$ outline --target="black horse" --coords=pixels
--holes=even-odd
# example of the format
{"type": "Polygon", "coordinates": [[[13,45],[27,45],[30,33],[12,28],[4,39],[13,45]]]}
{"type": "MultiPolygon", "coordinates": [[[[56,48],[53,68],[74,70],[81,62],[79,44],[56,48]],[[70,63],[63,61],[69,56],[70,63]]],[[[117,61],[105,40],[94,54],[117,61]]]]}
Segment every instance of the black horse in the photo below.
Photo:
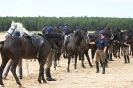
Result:
{"type": "MultiPolygon", "coordinates": [[[[73,57],[74,55],[75,59],[75,64],[74,68],[77,69],[77,57],[79,53],[80,42],[84,39],[86,41],[88,41],[87,37],[84,37],[86,33],[85,32],[84,30],[79,30],[81,31],[77,31],[71,34],[70,35],[68,42],[66,45],[66,53],[68,54],[67,58],[68,56],[68,66],[67,70],[69,73],[70,70],[69,69],[71,57],[73,57]]],[[[86,36],[87,36],[87,35],[86,34],[86,36]]]]}
{"type": "MultiPolygon", "coordinates": [[[[80,45],[79,50],[80,48],[79,53],[79,60],[82,60],[81,66],[84,68],[85,68],[84,61],[84,55],[85,55],[88,61],[90,67],[93,67],[91,62],[90,59],[88,52],[89,49],[93,49],[91,47],[93,46],[89,44],[90,40],[88,34],[85,34],[84,36],[86,40],[87,39],[89,40],[87,41],[83,39],[82,40],[80,43],[80,45]],[[87,35],[87,36],[86,37],[86,35],[87,35]]],[[[87,33],[87,31],[85,32],[87,33]]],[[[84,28],[84,30],[85,30],[85,29],[84,28]]]]}
{"type": "Polygon", "coordinates": [[[12,60],[12,64],[11,71],[18,85],[21,86],[21,84],[16,74],[16,67],[20,59],[21,60],[22,58],[29,59],[34,59],[32,58],[38,59],[39,65],[40,65],[39,70],[38,82],[41,83],[43,81],[45,84],[46,82],[46,81],[44,77],[44,66],[47,60],[47,58],[49,54],[51,51],[51,50],[54,46],[58,47],[57,40],[61,40],[60,38],[55,36],[53,37],[51,37],[47,35],[48,36],[43,36],[43,41],[44,41],[39,48],[39,49],[34,46],[32,42],[31,38],[27,37],[24,37],[20,38],[11,36],[9,37],[4,41],[0,43],[1,47],[0,49],[1,53],[2,61],[0,69],[0,85],[3,85],[4,86],[2,79],[2,77],[3,69],[4,69],[6,65],[10,58],[12,60]],[[54,43],[53,41],[54,39],[54,43]]]}

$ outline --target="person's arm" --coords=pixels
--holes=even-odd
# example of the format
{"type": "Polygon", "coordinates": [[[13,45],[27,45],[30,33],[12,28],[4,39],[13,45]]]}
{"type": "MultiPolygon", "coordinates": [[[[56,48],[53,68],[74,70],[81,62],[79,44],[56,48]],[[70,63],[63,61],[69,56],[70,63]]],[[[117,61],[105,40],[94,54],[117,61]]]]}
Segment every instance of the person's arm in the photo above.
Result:
{"type": "Polygon", "coordinates": [[[130,44],[128,44],[125,42],[124,41],[124,45],[130,46],[130,44]]]}
{"type": "Polygon", "coordinates": [[[109,41],[105,39],[105,42],[104,53],[106,52],[109,41]]]}
{"type": "Polygon", "coordinates": [[[97,44],[94,42],[89,42],[89,44],[97,44]]]}
{"type": "Polygon", "coordinates": [[[107,48],[107,46],[105,46],[104,49],[104,54],[106,52],[107,48]]]}

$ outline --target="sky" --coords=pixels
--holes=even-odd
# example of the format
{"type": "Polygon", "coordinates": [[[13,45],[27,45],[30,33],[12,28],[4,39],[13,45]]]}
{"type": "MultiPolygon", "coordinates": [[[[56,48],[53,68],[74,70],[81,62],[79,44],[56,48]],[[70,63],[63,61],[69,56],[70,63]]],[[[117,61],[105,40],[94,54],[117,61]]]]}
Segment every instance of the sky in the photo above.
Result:
{"type": "Polygon", "coordinates": [[[25,16],[32,16],[30,17],[38,16],[55,17],[69,17],[73,16],[78,17],[82,16],[93,17],[112,17],[129,18],[133,18],[133,0],[0,0],[0,16],[16,16],[20,17],[25,16]]]}

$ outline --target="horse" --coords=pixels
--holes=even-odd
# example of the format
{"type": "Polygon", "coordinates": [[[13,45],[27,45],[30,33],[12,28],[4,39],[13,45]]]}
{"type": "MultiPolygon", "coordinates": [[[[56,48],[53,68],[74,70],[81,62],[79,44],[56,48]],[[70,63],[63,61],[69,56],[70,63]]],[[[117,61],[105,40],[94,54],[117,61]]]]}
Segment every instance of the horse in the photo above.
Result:
{"type": "MultiPolygon", "coordinates": [[[[90,67],[93,67],[91,62],[90,59],[88,52],[88,50],[89,50],[91,45],[88,43],[90,40],[88,34],[85,34],[83,37],[89,40],[87,41],[83,39],[81,40],[79,48],[79,60],[82,60],[81,66],[84,68],[86,68],[84,64],[84,55],[85,55],[88,61],[90,67]]],[[[84,32],[87,33],[86,29],[81,29],[86,31],[84,32]]]]}
{"type": "MultiPolygon", "coordinates": [[[[16,36],[21,37],[26,34],[28,35],[29,34],[28,30],[27,30],[24,28],[22,23],[12,21],[11,24],[11,26],[7,32],[6,31],[5,38],[7,38],[9,36],[16,36]],[[18,35],[14,35],[17,33],[20,33],[18,35]]],[[[3,77],[5,80],[7,76],[9,71],[12,64],[12,61],[10,60],[8,65],[7,65],[5,70],[4,71],[3,77]]],[[[18,64],[18,67],[19,71],[18,69],[19,73],[18,71],[20,79],[22,79],[23,76],[22,71],[22,60],[20,60],[18,64]]]]}
{"type": "Polygon", "coordinates": [[[114,35],[113,42],[113,56],[117,58],[118,56],[120,59],[120,49],[121,43],[120,45],[121,37],[121,30],[118,28],[114,29],[112,31],[113,37],[114,35]]]}
{"type": "MultiPolygon", "coordinates": [[[[56,39],[56,43],[57,42],[58,42],[57,40],[62,40],[58,37],[53,36],[55,37],[47,37],[43,35],[42,35],[40,44],[39,49],[33,45],[33,40],[32,42],[31,36],[27,36],[27,35],[23,37],[8,36],[6,40],[1,42],[0,43],[1,47],[0,48],[1,53],[2,61],[0,69],[0,85],[4,86],[2,78],[2,74],[5,67],[7,63],[10,59],[12,60],[12,64],[11,71],[18,85],[21,87],[22,85],[16,74],[16,67],[18,63],[21,59],[32,59],[34,58],[38,60],[39,64],[39,71],[38,82],[41,83],[42,83],[42,80],[45,84],[46,82],[44,75],[44,66],[47,60],[49,60],[49,58],[48,58],[52,48],[53,48],[54,45],[58,46],[55,42],[51,43],[52,41],[56,39]]],[[[46,74],[48,73],[49,77],[50,75],[50,71],[47,72],[46,70],[46,74]]],[[[14,28],[16,29],[15,26],[14,28]]],[[[40,34],[39,36],[41,36],[40,34]]]]}
{"type": "Polygon", "coordinates": [[[130,63],[129,52],[129,46],[132,46],[133,41],[131,40],[133,39],[132,32],[128,30],[129,31],[125,31],[121,32],[121,42],[120,40],[121,46],[121,50],[124,57],[125,63],[130,63]]]}
{"type": "Polygon", "coordinates": [[[68,59],[68,63],[67,72],[70,72],[70,68],[69,70],[70,65],[70,61],[72,56],[75,56],[75,63],[74,67],[76,71],[77,67],[77,58],[79,51],[80,43],[84,38],[86,42],[87,40],[88,42],[88,38],[84,37],[85,34],[87,34],[83,31],[85,30],[79,30],[81,31],[77,31],[73,33],[69,34],[70,35],[68,41],[66,45],[66,52],[68,56],[67,55],[68,59]]]}

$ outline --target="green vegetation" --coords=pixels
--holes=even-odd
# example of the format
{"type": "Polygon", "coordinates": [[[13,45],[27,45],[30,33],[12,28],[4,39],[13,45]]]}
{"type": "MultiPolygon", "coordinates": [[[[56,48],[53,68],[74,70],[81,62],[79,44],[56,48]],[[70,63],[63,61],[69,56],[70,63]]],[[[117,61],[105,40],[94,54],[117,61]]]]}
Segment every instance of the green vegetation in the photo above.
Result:
{"type": "Polygon", "coordinates": [[[72,28],[73,29],[75,29],[76,26],[85,27],[87,27],[89,31],[90,30],[96,30],[102,27],[111,27],[112,29],[114,28],[118,28],[122,30],[131,29],[133,28],[133,18],[112,18],[96,17],[88,17],[84,16],[86,17],[58,17],[60,18],[54,17],[0,17],[0,31],[7,31],[9,28],[12,20],[16,21],[17,22],[22,22],[25,27],[30,31],[40,31],[42,28],[44,24],[50,25],[54,26],[58,24],[64,25],[66,24],[72,28]]]}

